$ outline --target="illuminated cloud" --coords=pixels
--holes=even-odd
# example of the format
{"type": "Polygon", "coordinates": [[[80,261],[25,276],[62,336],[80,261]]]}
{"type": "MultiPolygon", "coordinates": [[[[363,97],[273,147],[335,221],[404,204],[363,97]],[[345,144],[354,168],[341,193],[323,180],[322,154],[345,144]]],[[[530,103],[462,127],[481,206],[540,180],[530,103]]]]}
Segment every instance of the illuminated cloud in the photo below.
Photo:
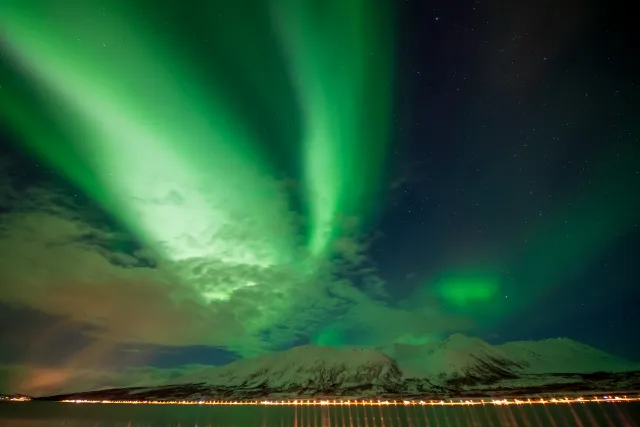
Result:
{"type": "Polygon", "coordinates": [[[475,325],[469,318],[447,316],[432,306],[427,306],[420,308],[408,308],[393,306],[364,297],[359,303],[353,305],[340,317],[320,330],[314,337],[314,343],[321,345],[342,346],[349,346],[353,345],[378,347],[393,343],[424,342],[431,339],[435,336],[445,335],[453,331],[467,330],[475,325]]]}
{"type": "Polygon", "coordinates": [[[23,364],[9,365],[0,365],[0,379],[5,379],[6,383],[0,382],[0,388],[9,392],[26,394],[32,396],[43,396],[108,388],[144,386],[163,385],[195,374],[202,375],[207,373],[212,367],[195,365],[176,368],[135,367],[118,370],[58,367],[23,364]]]}
{"type": "MultiPolygon", "coordinates": [[[[314,276],[300,275],[298,269],[287,266],[263,267],[230,263],[204,258],[164,262],[155,252],[136,247],[127,235],[98,221],[101,213],[90,205],[84,205],[75,198],[51,187],[31,186],[19,190],[8,184],[0,192],[4,200],[11,200],[10,211],[1,215],[0,254],[8,267],[0,270],[0,279],[5,285],[1,302],[33,309],[49,314],[61,316],[69,322],[87,326],[86,333],[98,340],[178,346],[199,345],[220,346],[246,356],[281,348],[313,334],[325,324],[332,315],[372,301],[368,294],[357,289],[350,282],[335,278],[335,266],[317,264],[314,276]],[[218,291],[220,298],[204,299],[201,295],[218,291]],[[235,286],[246,283],[262,284],[251,286],[235,286]],[[122,250],[123,246],[134,246],[132,250],[122,250]]],[[[5,171],[3,181],[8,182],[9,171],[5,171]]]]}

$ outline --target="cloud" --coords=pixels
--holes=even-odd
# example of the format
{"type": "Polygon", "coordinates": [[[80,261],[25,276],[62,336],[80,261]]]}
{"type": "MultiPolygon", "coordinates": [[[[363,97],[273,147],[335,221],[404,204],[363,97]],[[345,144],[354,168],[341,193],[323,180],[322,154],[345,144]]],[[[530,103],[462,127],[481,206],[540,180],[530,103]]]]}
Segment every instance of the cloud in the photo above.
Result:
{"type": "Polygon", "coordinates": [[[135,367],[117,370],[76,368],[22,364],[0,365],[0,389],[8,393],[20,393],[35,397],[111,388],[161,385],[183,383],[195,378],[205,378],[214,368],[209,366],[195,365],[182,366],[177,368],[135,367]]]}
{"type": "Polygon", "coordinates": [[[174,345],[185,345],[201,339],[203,324],[223,324],[225,332],[218,332],[210,341],[220,343],[225,334],[239,333],[239,326],[227,321],[220,310],[206,309],[186,297],[176,304],[171,295],[177,291],[188,295],[188,289],[184,289],[161,269],[128,266],[136,259],[132,256],[118,256],[119,260],[125,258],[128,262],[119,266],[112,263],[115,254],[105,255],[103,250],[84,243],[81,238],[88,233],[101,232],[77,220],[42,212],[4,214],[3,223],[6,227],[0,240],[0,255],[10,267],[0,271],[0,279],[5,283],[2,298],[5,302],[21,304],[47,313],[66,316],[73,320],[94,326],[96,333],[111,335],[126,340],[162,342],[171,337],[174,345]]]}
{"type": "MultiPolygon", "coordinates": [[[[7,208],[0,218],[0,254],[6,267],[0,270],[0,280],[3,290],[0,297],[3,302],[35,309],[49,314],[62,315],[70,320],[88,325],[92,334],[107,339],[175,345],[203,344],[212,345],[224,345],[232,338],[245,334],[242,323],[234,314],[232,308],[222,304],[205,304],[198,300],[198,294],[193,288],[177,280],[176,276],[169,268],[149,266],[161,263],[142,248],[128,253],[117,248],[119,243],[130,238],[121,232],[94,224],[93,212],[62,193],[45,187],[28,187],[20,191],[5,178],[0,199],[7,208]]],[[[4,178],[9,177],[6,164],[4,178]]]]}
{"type": "MultiPolygon", "coordinates": [[[[25,307],[61,317],[72,323],[86,326],[85,333],[96,339],[124,343],[142,343],[175,346],[200,345],[225,347],[245,357],[280,348],[314,333],[331,315],[370,298],[354,287],[350,281],[336,279],[336,268],[353,273],[366,256],[355,238],[339,240],[334,259],[323,264],[314,264],[313,273],[302,275],[297,265],[263,266],[225,263],[217,259],[203,257],[169,261],[140,246],[130,234],[105,220],[105,214],[95,206],[46,182],[35,185],[18,185],[7,179],[12,175],[4,165],[5,185],[0,190],[0,197],[7,209],[0,216],[0,256],[8,267],[0,270],[1,302],[25,307]],[[220,295],[225,297],[205,299],[203,295],[220,295]],[[238,282],[255,286],[237,286],[238,282]]],[[[375,270],[362,269],[359,274],[368,289],[382,295],[382,282],[375,280],[375,270]]]]}
{"type": "Polygon", "coordinates": [[[364,298],[361,303],[352,306],[341,316],[333,322],[327,325],[318,335],[317,342],[330,345],[348,345],[371,346],[375,347],[395,343],[422,342],[424,338],[468,329],[474,326],[470,319],[448,316],[433,307],[415,308],[405,308],[391,305],[385,302],[372,300],[364,298]],[[338,340],[333,339],[340,336],[338,340]],[[327,342],[326,337],[330,337],[327,342]]]}
{"type": "Polygon", "coordinates": [[[96,337],[115,340],[180,346],[187,345],[226,346],[245,354],[267,351],[274,345],[283,345],[294,339],[327,310],[331,310],[335,303],[330,295],[323,291],[324,286],[281,268],[260,268],[202,260],[164,264],[159,261],[156,268],[136,266],[141,262],[134,254],[119,254],[107,251],[103,246],[85,243],[84,235],[99,235],[104,239],[114,237],[70,215],[33,211],[5,214],[2,219],[3,231],[0,240],[0,255],[10,268],[0,270],[0,279],[4,285],[2,301],[22,305],[51,314],[64,316],[73,321],[89,325],[91,333],[96,337]],[[238,289],[226,300],[206,302],[200,295],[207,291],[225,292],[225,285],[239,280],[256,282],[263,285],[238,289]],[[268,342],[260,337],[265,331],[283,324],[277,334],[270,333],[268,342]]]}

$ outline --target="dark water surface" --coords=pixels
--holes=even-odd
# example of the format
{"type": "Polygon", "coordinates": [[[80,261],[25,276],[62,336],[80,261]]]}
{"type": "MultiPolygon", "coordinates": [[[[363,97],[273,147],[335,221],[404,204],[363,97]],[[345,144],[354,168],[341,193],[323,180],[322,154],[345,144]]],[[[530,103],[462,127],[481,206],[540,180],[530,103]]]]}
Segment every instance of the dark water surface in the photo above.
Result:
{"type": "Polygon", "coordinates": [[[497,406],[492,405],[460,407],[402,406],[300,406],[292,407],[258,406],[143,405],[79,404],[40,402],[0,403],[0,427],[43,427],[47,426],[86,427],[120,426],[125,427],[158,427],[162,426],[199,427],[330,427],[428,427],[480,427],[489,426],[560,427],[568,426],[589,427],[610,427],[637,426],[640,419],[640,403],[604,403],[497,406]]]}

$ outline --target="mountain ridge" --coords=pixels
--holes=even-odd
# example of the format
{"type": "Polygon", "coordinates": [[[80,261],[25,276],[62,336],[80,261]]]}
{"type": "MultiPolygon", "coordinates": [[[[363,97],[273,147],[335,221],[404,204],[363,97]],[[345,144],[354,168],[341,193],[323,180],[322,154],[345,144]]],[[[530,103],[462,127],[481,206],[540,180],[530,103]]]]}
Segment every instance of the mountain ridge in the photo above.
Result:
{"type": "Polygon", "coordinates": [[[535,341],[521,341],[493,346],[480,339],[455,334],[444,340],[417,345],[395,344],[382,350],[367,348],[340,348],[307,345],[238,361],[219,367],[203,369],[172,381],[174,385],[161,385],[69,394],[44,398],[50,400],[81,399],[95,400],[108,399],[169,400],[177,398],[188,400],[247,400],[263,398],[286,399],[305,398],[353,398],[431,396],[454,396],[510,393],[516,395],[554,390],[554,394],[564,389],[574,392],[617,389],[640,389],[640,366],[594,348],[569,339],[559,339],[535,341]]]}

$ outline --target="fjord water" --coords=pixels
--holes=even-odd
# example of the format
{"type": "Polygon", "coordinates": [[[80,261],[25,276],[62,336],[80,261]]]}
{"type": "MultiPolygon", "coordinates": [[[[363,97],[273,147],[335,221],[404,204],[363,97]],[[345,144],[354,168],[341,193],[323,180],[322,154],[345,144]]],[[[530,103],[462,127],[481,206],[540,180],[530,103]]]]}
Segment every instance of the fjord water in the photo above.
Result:
{"type": "Polygon", "coordinates": [[[267,406],[211,406],[189,405],[125,405],[73,404],[42,402],[23,403],[0,403],[0,427],[52,427],[56,426],[75,427],[160,427],[168,426],[191,427],[376,427],[467,427],[501,426],[550,427],[576,426],[581,427],[618,427],[637,426],[640,419],[640,405],[635,403],[580,404],[572,405],[565,404],[502,406],[491,405],[446,407],[416,406],[305,406],[289,407],[267,406]]]}

